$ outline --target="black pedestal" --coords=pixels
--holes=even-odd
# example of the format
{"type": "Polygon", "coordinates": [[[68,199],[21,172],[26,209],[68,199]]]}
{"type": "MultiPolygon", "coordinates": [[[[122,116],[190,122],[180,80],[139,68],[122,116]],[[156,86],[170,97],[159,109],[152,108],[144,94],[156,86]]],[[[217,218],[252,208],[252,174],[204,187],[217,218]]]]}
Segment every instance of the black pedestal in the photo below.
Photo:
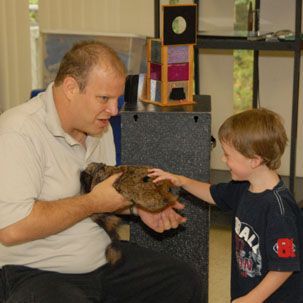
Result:
{"type": "MultiPolygon", "coordinates": [[[[136,104],[126,104],[121,114],[121,156],[122,164],[134,164],[149,165],[204,181],[209,181],[210,167],[211,117],[209,96],[197,96],[195,105],[175,107],[162,107],[140,102],[136,104]]],[[[159,235],[152,231],[139,222],[131,222],[131,231],[130,240],[142,246],[148,247],[166,254],[180,258],[195,268],[201,277],[201,286],[203,290],[203,297],[200,302],[207,303],[208,299],[208,256],[209,222],[209,205],[183,191],[180,191],[180,201],[186,205],[185,210],[181,212],[187,217],[187,222],[175,230],[171,230],[159,235]]]]}

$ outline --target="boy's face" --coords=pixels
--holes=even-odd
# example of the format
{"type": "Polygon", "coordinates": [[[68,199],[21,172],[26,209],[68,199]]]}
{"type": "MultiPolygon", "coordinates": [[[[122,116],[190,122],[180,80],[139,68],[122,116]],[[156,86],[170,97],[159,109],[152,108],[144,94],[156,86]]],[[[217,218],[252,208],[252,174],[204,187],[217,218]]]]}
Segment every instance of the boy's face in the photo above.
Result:
{"type": "Polygon", "coordinates": [[[222,160],[227,166],[230,170],[232,179],[236,181],[242,181],[249,180],[249,178],[253,171],[251,163],[251,159],[248,158],[244,156],[239,152],[231,145],[223,142],[221,142],[221,145],[224,153],[222,157],[222,160]]]}

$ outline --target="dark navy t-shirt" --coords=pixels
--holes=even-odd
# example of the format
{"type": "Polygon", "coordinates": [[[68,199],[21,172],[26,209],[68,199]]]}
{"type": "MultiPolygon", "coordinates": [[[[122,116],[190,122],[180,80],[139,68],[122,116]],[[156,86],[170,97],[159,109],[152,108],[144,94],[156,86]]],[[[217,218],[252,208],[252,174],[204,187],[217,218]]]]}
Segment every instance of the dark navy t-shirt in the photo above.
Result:
{"type": "Polygon", "coordinates": [[[303,270],[303,249],[302,245],[303,239],[303,218],[299,208],[288,190],[281,180],[273,190],[267,190],[261,193],[253,193],[249,191],[249,182],[240,182],[232,181],[229,183],[223,183],[211,186],[211,194],[217,206],[221,209],[227,211],[232,211],[234,219],[232,234],[232,258],[231,281],[231,296],[233,300],[246,294],[258,285],[269,271],[291,271],[296,272],[271,296],[265,301],[274,303],[285,302],[303,302],[303,272],[299,269],[303,270]]]}

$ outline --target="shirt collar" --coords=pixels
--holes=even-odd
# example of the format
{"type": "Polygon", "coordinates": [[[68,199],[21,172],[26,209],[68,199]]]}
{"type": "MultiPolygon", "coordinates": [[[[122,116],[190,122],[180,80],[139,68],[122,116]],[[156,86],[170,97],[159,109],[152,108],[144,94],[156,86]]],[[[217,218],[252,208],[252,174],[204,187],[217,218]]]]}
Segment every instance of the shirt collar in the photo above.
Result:
{"type": "Polygon", "coordinates": [[[61,125],[60,119],[56,108],[53,96],[53,92],[52,87],[53,89],[53,83],[50,83],[47,88],[45,92],[46,112],[46,124],[49,130],[54,136],[59,137],[64,137],[66,133],[64,131],[61,125]]]}
{"type": "Polygon", "coordinates": [[[65,139],[68,144],[72,146],[75,145],[80,145],[80,143],[67,133],[64,130],[61,125],[61,123],[54,100],[53,93],[53,87],[54,83],[53,82],[48,85],[48,86],[45,92],[46,108],[46,124],[50,132],[56,137],[61,137],[65,139]]]}

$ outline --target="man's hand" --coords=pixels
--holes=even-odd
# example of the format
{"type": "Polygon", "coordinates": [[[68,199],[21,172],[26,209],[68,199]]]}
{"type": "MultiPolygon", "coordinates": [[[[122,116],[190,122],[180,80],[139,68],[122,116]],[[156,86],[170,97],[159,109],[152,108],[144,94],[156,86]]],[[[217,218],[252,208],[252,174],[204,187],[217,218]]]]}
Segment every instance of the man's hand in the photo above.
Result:
{"type": "Polygon", "coordinates": [[[155,231],[161,233],[172,228],[176,228],[181,224],[185,222],[186,222],[186,218],[183,217],[174,210],[182,210],[184,207],[184,205],[176,201],[173,205],[169,206],[163,210],[159,212],[149,212],[141,208],[137,207],[138,214],[143,222],[149,227],[155,231]]]}
{"type": "Polygon", "coordinates": [[[91,205],[92,209],[92,213],[101,213],[114,212],[118,210],[122,209],[130,205],[130,202],[125,199],[121,194],[119,194],[113,186],[114,182],[122,175],[122,173],[114,174],[98,184],[93,188],[91,192],[86,195],[90,196],[91,205]]]}

